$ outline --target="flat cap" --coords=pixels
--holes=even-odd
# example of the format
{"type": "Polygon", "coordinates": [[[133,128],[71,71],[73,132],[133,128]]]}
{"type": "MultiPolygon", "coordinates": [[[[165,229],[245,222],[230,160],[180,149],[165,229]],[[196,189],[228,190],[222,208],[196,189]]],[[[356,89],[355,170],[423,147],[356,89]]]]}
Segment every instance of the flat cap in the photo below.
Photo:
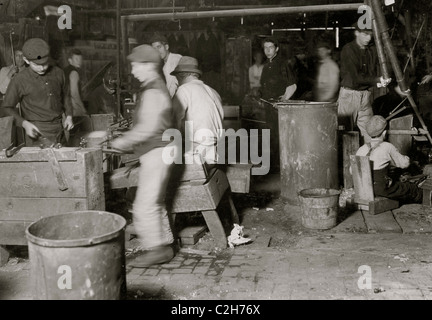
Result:
{"type": "Polygon", "coordinates": [[[151,46],[146,44],[133,48],[132,53],[127,56],[127,59],[132,62],[146,62],[159,63],[159,65],[162,61],[158,51],[151,46]]]}
{"type": "Polygon", "coordinates": [[[372,31],[372,26],[367,24],[368,23],[360,23],[360,21],[356,21],[353,25],[353,26],[357,31],[365,33],[369,33],[372,34],[373,30],[372,31]]]}
{"type": "Polygon", "coordinates": [[[37,64],[43,64],[47,63],[49,58],[50,52],[50,48],[46,41],[42,39],[38,38],[31,38],[26,41],[23,46],[22,50],[24,57],[28,59],[28,60],[37,64]]]}
{"type": "Polygon", "coordinates": [[[166,44],[168,43],[168,40],[163,34],[155,32],[151,37],[149,41],[150,44],[157,42],[160,42],[166,44]]]}
{"type": "Polygon", "coordinates": [[[367,123],[366,126],[366,131],[372,138],[381,135],[382,133],[385,129],[387,125],[387,120],[383,117],[378,115],[374,115],[367,123]]]}

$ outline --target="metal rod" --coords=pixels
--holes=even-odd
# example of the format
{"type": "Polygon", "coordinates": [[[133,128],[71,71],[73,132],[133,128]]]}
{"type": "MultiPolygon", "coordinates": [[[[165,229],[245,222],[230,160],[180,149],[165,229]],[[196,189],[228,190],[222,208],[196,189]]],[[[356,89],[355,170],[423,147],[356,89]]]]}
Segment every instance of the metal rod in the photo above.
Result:
{"type": "MultiPolygon", "coordinates": [[[[418,41],[422,31],[423,27],[425,23],[426,19],[425,18],[420,28],[416,39],[415,42],[410,51],[410,54],[407,61],[403,71],[405,73],[407,67],[410,61],[413,61],[412,58],[413,53],[418,41]]],[[[415,67],[416,66],[413,66],[413,70],[415,67]]]]}
{"type": "Polygon", "coordinates": [[[396,112],[391,114],[387,117],[386,118],[387,121],[393,118],[400,113],[407,109],[407,107],[405,106],[396,112]]]}
{"type": "Polygon", "coordinates": [[[18,66],[16,65],[15,54],[14,50],[13,39],[12,34],[15,32],[11,31],[10,32],[10,41],[11,49],[12,57],[13,65],[14,67],[18,66]]]}
{"type": "Polygon", "coordinates": [[[191,12],[169,13],[142,14],[125,16],[126,19],[130,21],[155,20],[176,19],[192,19],[212,17],[228,17],[241,16],[258,15],[281,14],[315,12],[338,11],[342,11],[357,10],[364,3],[352,3],[350,4],[320,5],[310,6],[304,6],[290,7],[286,6],[267,8],[240,9],[232,10],[199,11],[191,12]]]}
{"type": "Polygon", "coordinates": [[[407,99],[407,97],[405,97],[402,101],[402,102],[397,105],[399,106],[397,106],[389,113],[390,115],[394,113],[407,99]]]}
{"type": "Polygon", "coordinates": [[[408,87],[404,80],[404,76],[400,67],[397,56],[388,32],[389,29],[383,13],[381,7],[381,0],[371,0],[373,12],[377,20],[377,24],[380,31],[382,35],[383,42],[387,53],[389,57],[400,89],[405,94],[411,105],[422,127],[425,131],[428,139],[432,145],[432,138],[423,120],[415,102],[412,96],[411,91],[408,87]]]}
{"type": "Polygon", "coordinates": [[[121,0],[117,0],[116,3],[116,24],[117,46],[117,67],[117,89],[116,91],[117,101],[116,115],[117,119],[120,115],[121,103],[121,13],[120,15],[121,7],[121,0]]]}
{"type": "Polygon", "coordinates": [[[122,38],[123,58],[123,62],[129,73],[129,63],[127,63],[126,57],[128,56],[129,52],[129,39],[127,26],[128,24],[126,20],[122,17],[121,20],[121,30],[122,38]]]}

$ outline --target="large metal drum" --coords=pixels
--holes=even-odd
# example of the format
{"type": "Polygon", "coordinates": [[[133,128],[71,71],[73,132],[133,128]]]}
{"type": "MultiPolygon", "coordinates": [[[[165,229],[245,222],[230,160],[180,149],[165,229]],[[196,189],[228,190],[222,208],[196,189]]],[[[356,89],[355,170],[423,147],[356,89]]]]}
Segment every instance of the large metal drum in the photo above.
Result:
{"type": "Polygon", "coordinates": [[[337,114],[337,103],[332,103],[297,101],[289,101],[275,104],[278,109],[280,152],[281,196],[291,204],[299,205],[298,193],[302,190],[313,188],[324,188],[339,189],[338,174],[338,166],[337,131],[338,127],[337,114]]]}
{"type": "Polygon", "coordinates": [[[45,300],[115,300],[125,297],[126,291],[125,264],[125,246],[124,231],[127,221],[121,216],[110,212],[89,210],[66,213],[42,218],[30,225],[26,230],[31,268],[31,276],[34,287],[35,298],[45,300]]]}

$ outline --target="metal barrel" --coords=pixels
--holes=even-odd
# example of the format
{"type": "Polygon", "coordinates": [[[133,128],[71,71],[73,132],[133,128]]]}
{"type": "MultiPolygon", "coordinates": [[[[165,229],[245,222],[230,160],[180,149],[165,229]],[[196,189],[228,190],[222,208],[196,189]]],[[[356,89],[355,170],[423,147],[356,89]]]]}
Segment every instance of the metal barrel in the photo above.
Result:
{"type": "Polygon", "coordinates": [[[296,101],[289,101],[285,103],[277,103],[279,126],[280,155],[281,197],[289,203],[295,205],[299,205],[298,193],[303,189],[318,188],[324,188],[339,189],[338,172],[338,155],[337,132],[338,127],[337,112],[337,103],[296,101]]]}
{"type": "Polygon", "coordinates": [[[31,270],[31,281],[33,286],[35,299],[46,300],[116,300],[125,298],[126,292],[125,261],[125,244],[124,233],[126,222],[124,218],[116,214],[103,211],[93,211],[89,210],[66,213],[42,218],[32,223],[26,230],[31,270]]]}

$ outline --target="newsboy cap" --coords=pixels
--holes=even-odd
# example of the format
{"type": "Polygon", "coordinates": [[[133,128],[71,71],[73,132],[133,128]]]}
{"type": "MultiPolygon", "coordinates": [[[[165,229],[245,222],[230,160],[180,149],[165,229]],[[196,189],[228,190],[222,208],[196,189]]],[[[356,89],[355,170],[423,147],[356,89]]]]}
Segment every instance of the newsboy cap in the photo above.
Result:
{"type": "Polygon", "coordinates": [[[372,138],[381,135],[382,133],[385,129],[387,125],[387,120],[383,117],[378,115],[374,115],[367,123],[366,126],[366,131],[372,138]]]}
{"type": "Polygon", "coordinates": [[[150,44],[157,42],[160,42],[164,44],[167,44],[168,42],[167,38],[163,35],[157,32],[156,31],[151,37],[149,41],[150,44]]]}
{"type": "Polygon", "coordinates": [[[160,56],[157,50],[152,47],[152,46],[144,44],[136,47],[132,49],[132,53],[127,56],[127,59],[132,62],[148,62],[159,63],[159,65],[162,61],[160,56]]]}
{"type": "Polygon", "coordinates": [[[197,59],[189,56],[182,56],[178,63],[176,67],[176,68],[169,74],[174,75],[178,73],[185,72],[197,73],[201,75],[202,75],[202,71],[198,68],[198,63],[197,59]]]}
{"type": "Polygon", "coordinates": [[[26,41],[23,46],[22,50],[24,57],[28,59],[28,60],[37,64],[44,64],[48,61],[50,53],[50,48],[46,41],[42,39],[38,38],[31,38],[26,41]]]}
{"type": "Polygon", "coordinates": [[[353,25],[353,26],[357,31],[365,33],[372,34],[373,32],[372,26],[367,23],[363,24],[359,22],[361,21],[356,21],[353,25]]]}

